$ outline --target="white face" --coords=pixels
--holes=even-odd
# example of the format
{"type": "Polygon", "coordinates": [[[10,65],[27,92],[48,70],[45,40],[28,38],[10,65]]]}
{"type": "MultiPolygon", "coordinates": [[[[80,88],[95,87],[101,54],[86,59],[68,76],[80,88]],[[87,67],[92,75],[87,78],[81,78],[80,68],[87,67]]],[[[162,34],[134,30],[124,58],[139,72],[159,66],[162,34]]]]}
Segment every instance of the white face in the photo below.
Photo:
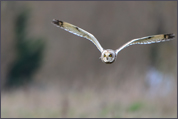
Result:
{"type": "Polygon", "coordinates": [[[110,49],[106,49],[108,50],[104,50],[101,55],[101,60],[107,64],[110,64],[114,62],[116,57],[115,51],[110,49]]]}

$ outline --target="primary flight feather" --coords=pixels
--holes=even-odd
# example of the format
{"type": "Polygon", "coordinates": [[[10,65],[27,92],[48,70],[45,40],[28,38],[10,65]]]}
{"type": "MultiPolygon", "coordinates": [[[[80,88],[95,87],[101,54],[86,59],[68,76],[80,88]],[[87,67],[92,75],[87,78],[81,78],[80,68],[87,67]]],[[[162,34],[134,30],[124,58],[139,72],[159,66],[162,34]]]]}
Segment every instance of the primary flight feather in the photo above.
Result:
{"type": "Polygon", "coordinates": [[[149,44],[163,42],[171,40],[175,37],[175,35],[171,33],[169,34],[163,34],[148,36],[140,38],[137,38],[130,41],[126,43],[119,48],[115,50],[109,49],[103,49],[103,48],[95,37],[90,33],[76,26],[66,22],[54,19],[53,19],[52,23],[58,27],[59,27],[67,31],[76,35],[87,39],[91,41],[98,49],[101,53],[101,57],[100,58],[104,63],[109,64],[113,63],[115,60],[117,56],[118,52],[119,52],[123,49],[131,45],[140,44],[149,44]]]}

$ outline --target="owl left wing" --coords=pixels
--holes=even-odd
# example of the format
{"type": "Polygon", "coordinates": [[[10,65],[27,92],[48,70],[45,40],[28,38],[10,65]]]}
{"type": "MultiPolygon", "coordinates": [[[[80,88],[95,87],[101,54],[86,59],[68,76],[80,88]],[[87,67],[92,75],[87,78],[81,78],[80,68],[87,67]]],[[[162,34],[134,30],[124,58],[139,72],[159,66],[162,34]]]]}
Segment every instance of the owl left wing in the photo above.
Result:
{"type": "Polygon", "coordinates": [[[174,34],[159,34],[161,35],[156,35],[148,36],[140,38],[134,39],[128,42],[116,50],[116,54],[118,54],[118,52],[119,52],[123,49],[131,45],[140,44],[149,44],[163,42],[172,40],[175,36],[174,34]]]}
{"type": "Polygon", "coordinates": [[[76,35],[87,39],[94,43],[96,47],[97,47],[100,52],[104,51],[103,50],[102,46],[100,44],[96,38],[90,33],[72,24],[65,22],[54,19],[53,19],[52,23],[58,27],[59,27],[67,31],[76,35]]]}

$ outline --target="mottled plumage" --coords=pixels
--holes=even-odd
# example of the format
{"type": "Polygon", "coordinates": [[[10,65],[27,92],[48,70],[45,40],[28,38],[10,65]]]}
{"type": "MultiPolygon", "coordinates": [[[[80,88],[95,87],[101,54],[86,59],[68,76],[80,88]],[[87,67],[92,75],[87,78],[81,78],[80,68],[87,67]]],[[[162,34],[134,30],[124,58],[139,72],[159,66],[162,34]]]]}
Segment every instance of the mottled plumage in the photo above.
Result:
{"type": "Polygon", "coordinates": [[[95,37],[90,33],[76,26],[66,22],[61,21],[54,19],[53,19],[52,23],[58,27],[59,27],[65,30],[78,36],[83,37],[89,40],[95,44],[95,45],[101,53],[101,57],[100,58],[104,63],[109,64],[113,63],[115,60],[117,56],[118,52],[119,52],[123,49],[131,45],[140,44],[149,44],[162,42],[171,40],[176,36],[173,34],[164,34],[148,36],[140,38],[137,38],[130,41],[126,43],[119,48],[115,50],[109,49],[103,49],[103,48],[95,37]]]}

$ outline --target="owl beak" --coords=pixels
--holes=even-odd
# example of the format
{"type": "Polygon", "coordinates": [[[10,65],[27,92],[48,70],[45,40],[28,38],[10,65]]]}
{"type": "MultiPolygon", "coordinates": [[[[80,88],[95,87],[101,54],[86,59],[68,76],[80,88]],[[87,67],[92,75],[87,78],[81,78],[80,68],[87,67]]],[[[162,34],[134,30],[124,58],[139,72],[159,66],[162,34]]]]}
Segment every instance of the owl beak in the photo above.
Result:
{"type": "Polygon", "coordinates": [[[106,59],[108,60],[108,56],[106,59]]]}

